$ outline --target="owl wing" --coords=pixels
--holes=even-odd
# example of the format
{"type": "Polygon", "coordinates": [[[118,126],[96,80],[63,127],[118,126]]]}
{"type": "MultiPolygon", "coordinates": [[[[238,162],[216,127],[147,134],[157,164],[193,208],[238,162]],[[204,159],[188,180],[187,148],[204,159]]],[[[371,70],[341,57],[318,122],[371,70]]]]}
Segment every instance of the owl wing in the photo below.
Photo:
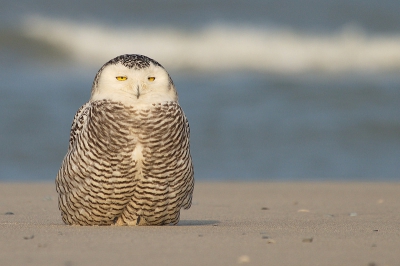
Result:
{"type": "Polygon", "coordinates": [[[74,117],[73,122],[71,127],[69,143],[69,150],[70,150],[76,139],[82,130],[82,129],[88,118],[88,116],[90,109],[91,104],[92,103],[88,102],[87,103],[80,107],[74,117]]]}
{"type": "Polygon", "coordinates": [[[194,173],[191,156],[190,153],[190,141],[189,143],[190,135],[190,128],[188,120],[182,111],[185,122],[186,128],[185,126],[186,135],[187,133],[186,137],[188,141],[188,147],[187,149],[189,154],[187,160],[191,161],[188,163],[190,171],[187,173],[188,179],[189,179],[191,183],[182,206],[184,209],[188,209],[190,208],[192,203],[192,199],[194,187],[194,173]]]}

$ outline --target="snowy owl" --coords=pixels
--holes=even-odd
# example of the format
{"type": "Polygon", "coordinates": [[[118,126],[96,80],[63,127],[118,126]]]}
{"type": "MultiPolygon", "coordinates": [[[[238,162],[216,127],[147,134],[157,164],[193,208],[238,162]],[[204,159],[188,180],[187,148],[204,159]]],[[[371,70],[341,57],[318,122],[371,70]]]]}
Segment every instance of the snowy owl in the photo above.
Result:
{"type": "Polygon", "coordinates": [[[166,225],[179,223],[180,208],[190,209],[194,184],[194,175],[189,146],[189,124],[178,102],[177,92],[170,76],[158,62],[143,55],[128,54],[119,56],[104,64],[95,77],[92,88],[90,100],[79,109],[74,118],[71,130],[68,150],[56,178],[56,189],[58,193],[58,203],[62,219],[66,224],[73,225],[166,225]]]}

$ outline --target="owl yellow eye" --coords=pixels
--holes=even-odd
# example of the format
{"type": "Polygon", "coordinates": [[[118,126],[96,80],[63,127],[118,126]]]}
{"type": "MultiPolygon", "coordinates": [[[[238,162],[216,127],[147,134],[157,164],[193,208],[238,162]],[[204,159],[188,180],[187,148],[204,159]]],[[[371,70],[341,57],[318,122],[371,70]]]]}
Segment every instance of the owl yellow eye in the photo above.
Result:
{"type": "Polygon", "coordinates": [[[127,77],[125,76],[118,76],[115,78],[119,81],[123,81],[127,80],[127,77]]]}
{"type": "Polygon", "coordinates": [[[155,77],[148,77],[149,82],[150,81],[154,81],[155,79],[155,77]]]}

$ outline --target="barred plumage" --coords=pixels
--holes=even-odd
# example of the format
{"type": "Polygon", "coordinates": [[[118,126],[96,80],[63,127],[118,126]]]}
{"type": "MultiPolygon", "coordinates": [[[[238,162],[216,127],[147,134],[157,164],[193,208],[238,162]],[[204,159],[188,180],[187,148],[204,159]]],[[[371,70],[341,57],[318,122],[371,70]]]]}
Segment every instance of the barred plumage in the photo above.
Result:
{"type": "Polygon", "coordinates": [[[92,225],[155,225],[178,224],[180,208],[190,209],[194,185],[193,170],[189,146],[189,124],[177,101],[177,94],[171,79],[162,66],[153,60],[143,56],[133,55],[124,55],[108,62],[99,71],[93,84],[91,100],[80,108],[74,118],[68,150],[56,179],[56,186],[59,197],[59,207],[65,224],[92,225]],[[113,81],[121,75],[125,75],[128,82],[113,81]],[[124,63],[119,60],[126,60],[130,64],[124,63]],[[134,64],[135,60],[139,60],[139,64],[134,64]]]}

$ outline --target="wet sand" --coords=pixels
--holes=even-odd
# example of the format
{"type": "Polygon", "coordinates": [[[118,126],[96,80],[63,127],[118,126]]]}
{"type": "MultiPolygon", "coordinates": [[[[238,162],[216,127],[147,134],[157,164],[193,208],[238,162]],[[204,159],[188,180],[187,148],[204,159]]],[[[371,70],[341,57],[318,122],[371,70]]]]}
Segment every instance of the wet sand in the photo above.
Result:
{"type": "Polygon", "coordinates": [[[54,183],[0,183],[0,265],[158,265],[363,265],[367,266],[400,265],[400,183],[329,182],[280,183],[268,182],[196,182],[193,206],[188,210],[182,210],[180,223],[176,226],[152,227],[128,227],[108,226],[96,227],[67,226],[62,223],[57,205],[57,196],[54,183]]]}

